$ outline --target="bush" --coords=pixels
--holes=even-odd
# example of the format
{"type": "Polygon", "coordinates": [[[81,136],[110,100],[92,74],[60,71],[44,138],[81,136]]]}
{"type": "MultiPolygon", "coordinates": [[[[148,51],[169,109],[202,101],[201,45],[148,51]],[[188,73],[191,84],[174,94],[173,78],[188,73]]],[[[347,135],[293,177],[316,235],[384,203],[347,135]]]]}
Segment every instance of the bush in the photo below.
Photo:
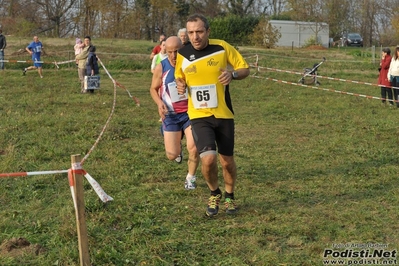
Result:
{"type": "Polygon", "coordinates": [[[353,49],[355,50],[351,50],[347,53],[355,57],[363,57],[370,58],[372,57],[372,53],[368,51],[366,51],[359,49],[353,49]]]}
{"type": "Polygon", "coordinates": [[[317,40],[315,34],[314,36],[312,36],[307,40],[306,40],[304,45],[303,46],[303,47],[307,47],[315,45],[322,46],[322,43],[319,41],[319,37],[317,40]]]}
{"type": "Polygon", "coordinates": [[[234,45],[245,45],[251,43],[250,36],[260,20],[260,18],[251,16],[245,17],[241,17],[234,15],[223,17],[218,17],[210,20],[211,34],[211,38],[222,39],[234,45]]]}

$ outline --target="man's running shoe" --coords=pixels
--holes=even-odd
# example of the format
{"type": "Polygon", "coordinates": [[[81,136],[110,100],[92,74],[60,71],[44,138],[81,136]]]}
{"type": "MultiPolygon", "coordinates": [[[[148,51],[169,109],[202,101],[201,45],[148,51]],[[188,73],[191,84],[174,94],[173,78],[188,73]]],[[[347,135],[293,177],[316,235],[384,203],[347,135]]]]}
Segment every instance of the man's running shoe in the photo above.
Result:
{"type": "Polygon", "coordinates": [[[179,156],[175,158],[175,161],[180,164],[183,160],[183,152],[181,143],[180,142],[181,151],[179,155],[177,155],[179,156]]]}
{"type": "Polygon", "coordinates": [[[179,155],[177,155],[179,156],[175,158],[175,161],[180,164],[182,161],[183,160],[182,153],[179,155]]]}
{"type": "Polygon", "coordinates": [[[27,69],[25,67],[23,70],[23,74],[25,77],[27,69]]]}
{"type": "Polygon", "coordinates": [[[190,177],[186,177],[185,185],[185,189],[188,190],[192,190],[196,188],[196,177],[194,176],[190,177]]]}
{"type": "Polygon", "coordinates": [[[206,215],[210,217],[212,217],[218,214],[219,207],[219,203],[222,195],[220,194],[216,195],[211,195],[208,201],[208,207],[207,205],[206,215]]]}
{"type": "Polygon", "coordinates": [[[235,214],[237,211],[237,207],[234,200],[230,198],[226,198],[225,201],[225,206],[227,215],[228,214],[235,214]]]}

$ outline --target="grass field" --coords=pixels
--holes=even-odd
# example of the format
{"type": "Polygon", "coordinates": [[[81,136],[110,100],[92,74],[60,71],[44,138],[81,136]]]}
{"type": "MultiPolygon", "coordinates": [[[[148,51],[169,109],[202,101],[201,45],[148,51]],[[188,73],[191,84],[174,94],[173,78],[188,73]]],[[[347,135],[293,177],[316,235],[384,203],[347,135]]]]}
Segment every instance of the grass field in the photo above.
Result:
{"type": "MultiPolygon", "coordinates": [[[[328,50],[294,49],[255,50],[243,46],[240,50],[251,64],[258,53],[260,70],[257,76],[233,82],[231,92],[236,118],[236,159],[238,170],[236,197],[241,211],[235,216],[228,216],[222,212],[213,219],[206,218],[204,214],[209,192],[198,170],[198,188],[193,191],[183,190],[187,166],[167,161],[159,129],[158,114],[149,94],[150,79],[148,49],[153,44],[123,40],[94,40],[99,56],[114,79],[140,100],[142,106],[138,107],[123,88],[116,88],[115,111],[101,139],[84,164],[84,169],[97,180],[114,201],[103,205],[88,182],[84,186],[91,265],[326,265],[323,255],[326,249],[342,252],[344,244],[353,244],[352,251],[383,249],[389,251],[398,249],[398,160],[399,131],[397,124],[399,109],[383,106],[379,100],[333,92],[333,90],[380,97],[379,87],[349,81],[377,83],[378,65],[372,63],[370,57],[357,56],[358,49],[332,49],[328,50]],[[266,68],[300,72],[320,61],[324,55],[328,59],[319,69],[319,75],[349,80],[347,82],[321,78],[319,88],[303,87],[270,80],[275,79],[296,83],[301,76],[290,73],[273,71],[266,68]],[[369,243],[383,248],[372,247],[369,243]]],[[[2,173],[62,170],[70,169],[70,156],[74,154],[86,155],[95,142],[111,113],[114,100],[114,89],[112,81],[101,68],[101,89],[93,94],[80,94],[77,72],[73,65],[62,65],[58,71],[50,64],[45,67],[43,80],[33,71],[22,77],[23,63],[8,63],[6,71],[0,71],[0,167],[2,173]]],[[[78,243],[74,210],[66,174],[0,178],[0,265],[79,265],[78,243]],[[25,247],[8,245],[15,238],[24,238],[32,244],[25,247]]],[[[48,61],[66,60],[74,41],[44,40],[48,61]]],[[[30,40],[9,39],[8,59],[30,59],[25,55],[10,55],[30,40]]],[[[395,265],[396,254],[385,258],[367,258],[366,265],[395,265]]],[[[352,258],[343,261],[359,264],[360,258],[352,258]]]]}

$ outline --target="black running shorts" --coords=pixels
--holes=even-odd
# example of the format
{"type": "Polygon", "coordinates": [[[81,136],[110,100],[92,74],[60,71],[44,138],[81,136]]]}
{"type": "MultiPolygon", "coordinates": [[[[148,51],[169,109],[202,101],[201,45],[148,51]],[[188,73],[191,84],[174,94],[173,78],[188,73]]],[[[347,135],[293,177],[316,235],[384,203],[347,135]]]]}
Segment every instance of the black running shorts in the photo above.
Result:
{"type": "Polygon", "coordinates": [[[210,116],[211,117],[199,118],[191,120],[192,130],[193,135],[197,149],[199,154],[209,151],[215,151],[217,150],[219,154],[227,156],[233,156],[234,152],[234,119],[220,119],[210,116]]]}

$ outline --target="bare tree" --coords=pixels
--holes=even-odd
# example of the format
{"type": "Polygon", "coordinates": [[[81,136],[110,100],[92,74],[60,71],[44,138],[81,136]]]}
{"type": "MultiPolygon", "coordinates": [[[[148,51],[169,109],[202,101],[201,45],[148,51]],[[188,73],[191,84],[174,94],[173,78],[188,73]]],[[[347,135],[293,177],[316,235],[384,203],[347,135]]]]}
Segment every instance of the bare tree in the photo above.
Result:
{"type": "Polygon", "coordinates": [[[75,4],[77,0],[36,0],[36,2],[41,8],[44,16],[45,21],[47,21],[43,27],[42,31],[49,31],[53,32],[52,36],[57,37],[62,37],[62,31],[61,24],[67,22],[68,20],[67,16],[70,14],[70,11],[75,4]]]}
{"type": "Polygon", "coordinates": [[[325,2],[322,0],[288,0],[288,4],[291,9],[290,11],[293,19],[297,21],[314,22],[314,26],[309,27],[315,34],[315,42],[318,43],[319,41],[319,32],[326,28],[326,24],[327,16],[328,15],[325,11],[325,2]]]}
{"type": "Polygon", "coordinates": [[[285,11],[285,8],[287,4],[287,1],[285,0],[267,0],[263,1],[261,0],[257,5],[256,11],[257,9],[260,13],[265,15],[277,17],[280,16],[283,11],[285,11]]]}
{"type": "Polygon", "coordinates": [[[224,5],[228,12],[229,13],[234,15],[243,16],[251,14],[251,12],[250,12],[254,6],[254,4],[257,2],[254,0],[225,0],[224,3],[224,5]]]}
{"type": "Polygon", "coordinates": [[[203,0],[205,1],[197,0],[190,0],[190,13],[200,13],[205,14],[209,18],[213,18],[217,16],[221,15],[221,4],[219,0],[203,0]]]}
{"type": "Polygon", "coordinates": [[[326,1],[325,10],[328,15],[325,22],[329,24],[330,37],[331,37],[335,40],[339,39],[343,34],[349,27],[351,23],[348,19],[349,15],[349,4],[348,0],[329,0],[331,1],[326,1]]]}
{"type": "Polygon", "coordinates": [[[92,35],[100,37],[150,39],[156,40],[159,33],[176,34],[177,29],[184,26],[187,16],[195,12],[202,13],[211,18],[233,14],[241,16],[254,15],[261,15],[281,17],[288,17],[292,20],[315,22],[320,23],[314,29],[316,37],[323,21],[329,25],[330,37],[336,39],[346,32],[357,32],[361,33],[367,46],[378,43],[394,44],[399,41],[399,19],[395,17],[399,10],[399,0],[361,0],[357,1],[349,0],[0,0],[0,25],[3,29],[17,35],[24,36],[34,33],[43,33],[49,36],[60,37],[74,35],[92,35]]]}

